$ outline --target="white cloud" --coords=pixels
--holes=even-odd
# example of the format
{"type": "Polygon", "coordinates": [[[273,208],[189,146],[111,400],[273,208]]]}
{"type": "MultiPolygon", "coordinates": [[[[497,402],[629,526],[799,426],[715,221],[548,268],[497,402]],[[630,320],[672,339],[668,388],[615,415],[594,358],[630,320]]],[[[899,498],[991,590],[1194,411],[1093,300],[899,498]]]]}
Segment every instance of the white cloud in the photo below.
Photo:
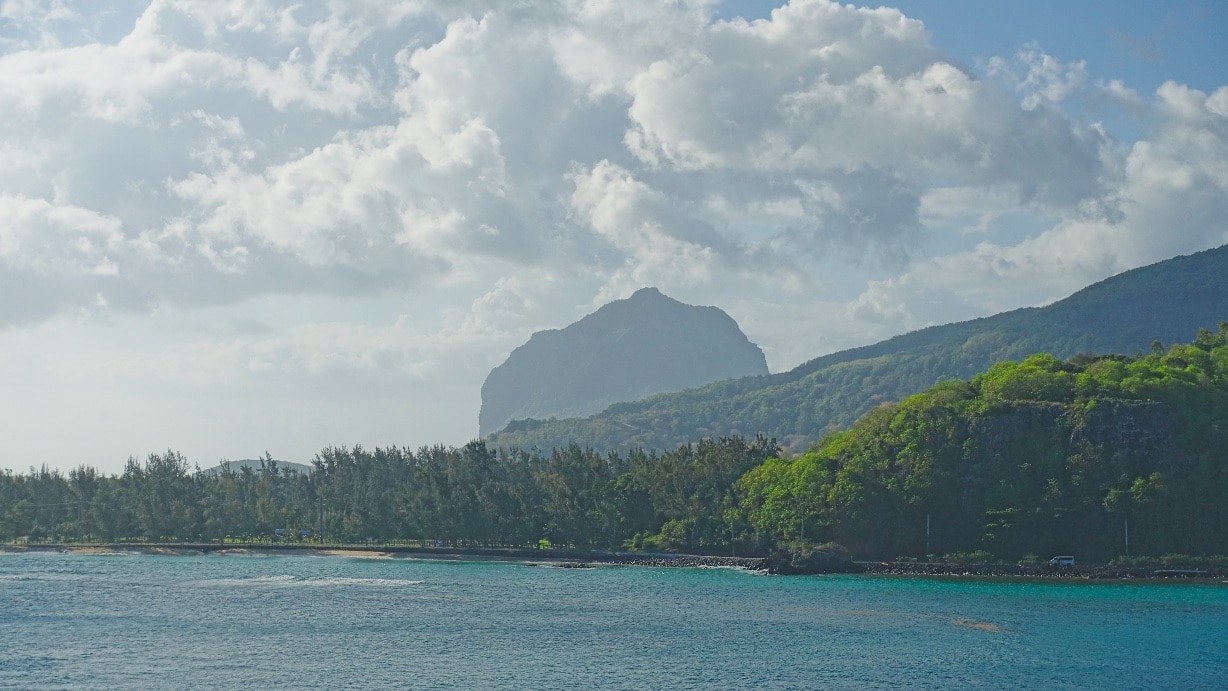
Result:
{"type": "Polygon", "coordinates": [[[1086,80],[1087,70],[1085,61],[1065,63],[1043,52],[1034,42],[1015,54],[1015,66],[998,57],[990,61],[990,74],[1014,81],[1016,90],[1023,94],[1022,104],[1025,109],[1032,110],[1042,104],[1055,105],[1082,89],[1086,80]],[[1023,74],[1017,73],[1016,67],[1024,69],[1023,74]]]}
{"type": "Polygon", "coordinates": [[[852,307],[859,318],[912,328],[993,313],[1018,306],[1042,304],[1067,295],[1088,284],[1124,270],[1228,243],[1228,87],[1222,87],[1210,95],[1168,82],[1155,94],[1154,109],[1159,121],[1151,137],[1134,143],[1123,163],[1123,179],[1102,207],[1087,208],[1016,244],[1004,245],[982,242],[975,248],[922,262],[896,278],[873,282],[852,307]]]}
{"type": "Polygon", "coordinates": [[[0,192],[0,268],[0,310],[9,320],[21,322],[44,319],[57,311],[79,307],[89,312],[107,303],[99,295],[113,285],[120,270],[118,262],[124,248],[119,219],[70,205],[58,205],[45,200],[0,192]]]}
{"type": "Polygon", "coordinates": [[[925,191],[920,200],[919,216],[922,223],[929,228],[955,223],[963,233],[986,234],[1003,213],[1020,210],[1019,206],[1008,190],[971,186],[956,187],[935,187],[925,191]]]}
{"type": "Polygon", "coordinates": [[[0,228],[0,257],[8,266],[31,269],[43,273],[58,273],[108,275],[114,273],[113,262],[107,254],[116,250],[122,241],[119,219],[99,215],[87,209],[69,206],[58,206],[43,200],[0,194],[0,217],[6,220],[0,228]]]}
{"type": "MultiPolygon", "coordinates": [[[[65,48],[53,51],[23,51],[0,57],[0,106],[28,121],[39,121],[51,110],[63,109],[74,115],[133,125],[152,107],[150,99],[153,92],[167,92],[177,88],[186,90],[232,74],[238,67],[233,61],[216,55],[191,51],[176,51],[164,45],[138,37],[126,39],[117,46],[92,45],[65,48]]],[[[64,113],[52,113],[52,117],[62,117],[64,113]]]]}
{"type": "Polygon", "coordinates": [[[86,343],[113,322],[146,325],[148,343],[119,347],[111,364],[76,354],[69,361],[126,374],[88,380],[100,392],[140,373],[193,387],[259,396],[249,380],[289,384],[296,376],[334,392],[344,380],[412,382],[416,388],[469,386],[469,402],[486,371],[535,329],[563,326],[603,303],[648,284],[696,304],[729,305],[779,369],[815,355],[920,326],[1051,300],[1117,270],[1225,242],[1228,89],[1205,94],[1174,83],[1142,96],[1124,81],[1097,81],[1087,64],[1026,46],[979,76],[949,60],[923,25],[890,8],[864,9],[825,0],[793,0],[759,21],[719,20],[715,1],[507,3],[500,2],[300,3],[155,0],[139,6],[2,0],[0,18],[0,306],[0,356],[24,335],[71,324],[86,343]],[[1139,134],[1116,140],[1097,113],[1107,104],[1139,134]],[[193,325],[191,317],[229,310],[212,331],[193,325]],[[148,326],[167,322],[180,314],[173,335],[148,326]]]}
{"type": "Polygon", "coordinates": [[[667,278],[682,284],[710,283],[720,258],[720,241],[702,227],[696,227],[688,216],[675,210],[669,198],[634,178],[628,171],[604,160],[590,170],[577,170],[573,175],[575,190],[571,202],[573,211],[587,225],[626,256],[624,267],[615,269],[611,282],[639,286],[655,284],[667,278]]]}
{"type": "Polygon", "coordinates": [[[59,45],[56,29],[67,21],[76,18],[76,14],[67,5],[64,0],[0,0],[0,50],[24,49],[34,47],[54,47],[59,45]]]}
{"type": "MultiPolygon", "coordinates": [[[[55,185],[56,201],[116,217],[132,246],[132,276],[158,276],[157,262],[215,277],[231,289],[214,291],[214,299],[234,300],[245,292],[376,289],[417,284],[427,276],[469,276],[486,256],[524,265],[575,261],[607,274],[608,294],[648,281],[711,285],[718,271],[755,284],[764,266],[775,264],[798,286],[799,258],[829,253],[901,265],[926,243],[921,204],[934,180],[1006,200],[1015,207],[1071,210],[1102,192],[1100,132],[1073,127],[1051,111],[1028,111],[991,83],[979,81],[945,61],[920,24],[891,9],[865,10],[818,0],[797,0],[760,21],[713,21],[711,4],[574,3],[536,8],[484,4],[308,7],[167,0],[151,3],[120,41],[14,52],[0,58],[0,103],[26,115],[19,129],[55,152],[52,161],[24,157],[55,185]],[[738,237],[718,209],[757,227],[752,237],[738,237]],[[124,176],[102,173],[119,158],[127,160],[124,176]],[[336,278],[338,270],[366,277],[358,281],[336,278]],[[757,209],[793,210],[787,217],[757,209]]],[[[163,300],[209,301],[155,279],[141,288],[163,300]]],[[[18,126],[10,126],[3,145],[16,149],[18,126]]],[[[14,183],[12,193],[52,195],[14,183]]]]}
{"type": "Polygon", "coordinates": [[[75,14],[65,5],[64,0],[4,0],[0,5],[0,18],[20,23],[44,23],[71,18],[75,14]]]}

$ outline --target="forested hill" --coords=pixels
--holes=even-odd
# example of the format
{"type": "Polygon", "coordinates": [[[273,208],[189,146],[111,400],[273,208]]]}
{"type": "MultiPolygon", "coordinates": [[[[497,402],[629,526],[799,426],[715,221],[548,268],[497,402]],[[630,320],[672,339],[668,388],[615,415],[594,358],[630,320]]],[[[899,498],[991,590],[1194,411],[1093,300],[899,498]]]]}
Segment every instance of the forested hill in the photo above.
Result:
{"type": "Polygon", "coordinates": [[[878,403],[905,398],[947,378],[969,378],[999,361],[1019,359],[1043,351],[1064,359],[1079,353],[1146,353],[1157,340],[1167,343],[1185,339],[1202,326],[1228,319],[1228,250],[1226,246],[1136,269],[1104,280],[1046,307],[1021,309],[981,319],[924,329],[878,343],[817,358],[783,374],[718,382],[704,387],[612,406],[589,418],[514,421],[488,439],[498,446],[548,449],[576,443],[602,450],[667,449],[702,438],[762,434],[774,437],[787,449],[798,453],[830,431],[845,428],[878,403]]]}
{"type": "Polygon", "coordinates": [[[801,540],[838,542],[859,555],[884,558],[978,552],[1013,561],[1027,555],[1074,554],[1099,562],[1122,555],[1221,554],[1228,546],[1228,474],[1222,451],[1228,443],[1228,323],[1221,322],[1218,335],[1202,329],[1194,342],[1141,357],[1079,356],[1063,362],[1046,353],[996,365],[969,381],[948,380],[904,401],[877,407],[844,432],[834,433],[796,460],[770,460],[751,471],[737,483],[741,506],[757,534],[769,536],[776,545],[801,540]]]}

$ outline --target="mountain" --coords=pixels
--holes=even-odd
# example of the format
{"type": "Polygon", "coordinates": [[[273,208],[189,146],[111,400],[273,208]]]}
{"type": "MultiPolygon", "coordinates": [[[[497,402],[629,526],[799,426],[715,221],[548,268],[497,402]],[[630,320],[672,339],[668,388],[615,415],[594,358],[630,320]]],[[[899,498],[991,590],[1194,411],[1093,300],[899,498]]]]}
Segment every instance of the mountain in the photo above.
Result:
{"type": "Polygon", "coordinates": [[[483,385],[479,426],[481,435],[491,434],[512,419],[581,416],[595,413],[614,403],[638,399],[661,392],[676,391],[725,379],[768,374],[766,360],[761,350],[748,340],[731,317],[716,307],[690,306],[669,298],[654,288],[643,288],[627,299],[612,302],[564,329],[535,332],[528,342],[514,350],[504,363],[493,369],[483,385]]]}
{"type": "Polygon", "coordinates": [[[598,415],[564,420],[516,420],[488,439],[497,446],[548,449],[572,442],[602,450],[641,448],[666,449],[703,438],[761,433],[776,438],[788,451],[800,452],[829,432],[846,428],[868,409],[886,401],[899,400],[948,378],[966,379],[1000,361],[1015,360],[1043,351],[1064,359],[1080,353],[1120,353],[1130,355],[1151,350],[1153,342],[1189,341],[1201,327],[1214,327],[1228,315],[1228,245],[1128,271],[1095,284],[1046,307],[1020,309],[985,318],[919,330],[871,345],[822,356],[785,373],[755,378],[717,382],[701,388],[613,405],[598,415]]]}

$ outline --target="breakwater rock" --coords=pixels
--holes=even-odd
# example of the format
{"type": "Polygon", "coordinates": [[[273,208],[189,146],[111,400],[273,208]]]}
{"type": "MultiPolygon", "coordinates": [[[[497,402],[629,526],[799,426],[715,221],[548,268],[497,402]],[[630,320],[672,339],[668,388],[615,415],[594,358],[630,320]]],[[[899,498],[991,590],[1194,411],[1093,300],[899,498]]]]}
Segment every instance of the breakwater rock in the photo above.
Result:
{"type": "Polygon", "coordinates": [[[601,563],[624,565],[660,567],[689,568],[705,567],[710,568],[741,568],[749,570],[765,570],[766,559],[760,558],[711,556],[701,555],[679,555],[652,553],[616,553],[600,556],[601,563]]]}
{"type": "Polygon", "coordinates": [[[1218,579],[1228,577],[1228,569],[1218,568],[1177,568],[1103,565],[1067,566],[992,564],[959,564],[939,562],[858,562],[858,566],[861,572],[869,574],[893,575],[940,576],[1049,578],[1100,580],[1211,578],[1218,579]]]}

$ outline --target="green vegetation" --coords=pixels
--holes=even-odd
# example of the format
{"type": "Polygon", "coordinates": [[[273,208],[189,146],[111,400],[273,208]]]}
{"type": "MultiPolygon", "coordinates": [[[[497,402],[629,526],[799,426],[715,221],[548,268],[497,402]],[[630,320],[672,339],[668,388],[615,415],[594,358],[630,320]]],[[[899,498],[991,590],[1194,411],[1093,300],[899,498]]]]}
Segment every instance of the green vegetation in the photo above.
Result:
{"type": "Polygon", "coordinates": [[[718,382],[705,387],[613,405],[600,414],[585,418],[514,421],[488,439],[492,446],[531,448],[563,447],[572,442],[602,450],[671,449],[693,439],[762,434],[778,440],[789,453],[799,453],[830,432],[846,428],[881,402],[901,400],[948,379],[969,379],[1000,361],[1021,359],[1042,351],[1063,359],[1082,353],[1147,353],[1156,339],[1169,343],[1188,338],[1198,327],[1216,323],[1228,313],[1228,250],[1227,246],[1129,271],[1093,285],[1047,307],[1016,310],[987,318],[924,329],[876,344],[819,357],[786,373],[718,382]]]}
{"type": "Polygon", "coordinates": [[[1064,362],[1046,354],[998,364],[969,381],[942,382],[924,393],[874,408],[847,431],[832,434],[794,461],[772,459],[744,476],[736,486],[751,527],[777,544],[801,538],[842,543],[858,555],[885,558],[949,554],[965,560],[996,558],[1018,560],[1039,554],[1075,553],[1102,562],[1120,554],[1222,553],[1228,545],[1228,466],[1222,454],[1228,446],[1228,323],[1221,323],[1218,335],[1202,329],[1193,345],[1177,345],[1135,358],[1078,356],[1064,362]]]}
{"type": "Polygon", "coordinates": [[[329,448],[316,455],[310,475],[285,471],[269,458],[256,470],[190,471],[188,461],[175,451],[150,455],[143,464],[132,458],[121,476],[103,476],[86,466],[64,474],[43,468],[26,474],[0,473],[0,540],[191,541],[301,539],[347,542],[419,540],[451,546],[476,546],[605,548],[633,544],[694,552],[730,550],[735,501],[731,488],[739,476],[779,451],[768,439],[704,441],[665,453],[598,454],[573,445],[546,455],[519,451],[495,452],[478,440],[460,448],[385,449],[329,448]]]}
{"type": "Polygon", "coordinates": [[[67,473],[31,469],[29,474],[0,473],[0,540],[138,540],[304,539],[343,542],[420,540],[454,546],[622,548],[748,555],[780,550],[881,559],[909,558],[974,564],[992,561],[1035,564],[1052,554],[1077,554],[1081,561],[1130,565],[1220,563],[1214,559],[1172,556],[1228,554],[1228,322],[1221,322],[1217,334],[1202,328],[1193,342],[1130,357],[1077,355],[1063,361],[1046,353],[996,364],[969,380],[948,380],[898,402],[880,403],[845,431],[833,432],[793,459],[768,438],[721,437],[658,452],[599,453],[573,444],[550,451],[496,450],[479,440],[459,448],[324,449],[306,474],[287,472],[267,457],[258,470],[189,471],[187,459],[172,451],[129,462],[122,476],[103,476],[86,466],[67,473]]]}

